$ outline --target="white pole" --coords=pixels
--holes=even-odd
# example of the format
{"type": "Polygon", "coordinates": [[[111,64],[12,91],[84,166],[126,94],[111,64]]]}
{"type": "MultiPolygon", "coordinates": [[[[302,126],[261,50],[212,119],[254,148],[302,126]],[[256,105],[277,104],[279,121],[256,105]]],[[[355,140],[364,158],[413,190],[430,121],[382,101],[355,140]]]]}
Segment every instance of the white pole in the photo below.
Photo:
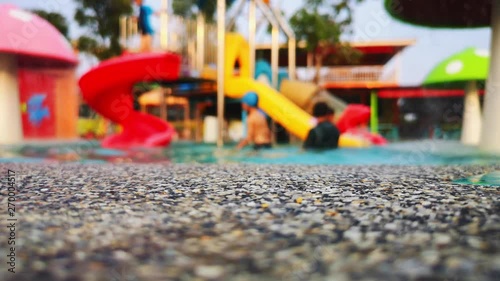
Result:
{"type": "MultiPolygon", "coordinates": [[[[248,1],[246,0],[241,0],[234,13],[232,14],[234,15],[229,16],[229,18],[226,25],[226,30],[230,31],[233,30],[235,24],[236,18],[240,16],[241,15],[246,2],[248,1]]],[[[235,4],[233,4],[233,7],[237,5],[235,4]]],[[[256,0],[252,0],[254,1],[256,0]]]]}
{"type": "Polygon", "coordinates": [[[127,48],[128,48],[127,41],[127,16],[120,16],[119,23],[120,21],[120,39],[122,47],[127,48]]]}
{"type": "Polygon", "coordinates": [[[218,129],[217,146],[222,148],[223,144],[224,108],[224,67],[225,59],[224,61],[225,53],[225,19],[226,7],[225,0],[217,0],[217,37],[218,41],[217,62],[217,107],[218,125],[218,129]]]}
{"type": "Polygon", "coordinates": [[[296,78],[296,40],[295,35],[293,38],[289,38],[288,45],[288,55],[289,57],[288,62],[289,80],[295,80],[296,78]]]}
{"type": "Polygon", "coordinates": [[[21,142],[23,138],[19,90],[17,76],[17,59],[15,55],[5,54],[0,54],[0,144],[13,144],[21,142]]]}
{"type": "Polygon", "coordinates": [[[465,92],[464,102],[463,121],[462,126],[461,143],[468,145],[478,145],[479,143],[481,132],[481,113],[478,90],[477,89],[477,85],[475,81],[470,81],[467,85],[465,92]]]}
{"type": "Polygon", "coordinates": [[[255,62],[256,42],[256,38],[255,40],[256,34],[256,4],[255,0],[250,0],[249,7],[249,50],[250,52],[249,56],[250,70],[250,74],[251,78],[254,78],[255,72],[255,62]]]}
{"type": "Polygon", "coordinates": [[[288,38],[288,63],[289,79],[294,80],[296,76],[295,74],[296,70],[296,38],[294,33],[291,27],[288,23],[283,17],[279,9],[275,7],[271,10],[277,22],[284,32],[288,38]]]}
{"type": "Polygon", "coordinates": [[[278,83],[279,61],[279,27],[275,25],[272,28],[272,40],[271,57],[272,79],[272,84],[275,89],[279,88],[278,87],[278,83]]]}
{"type": "Polygon", "coordinates": [[[500,1],[492,1],[492,7],[491,26],[492,30],[491,41],[491,52],[489,72],[484,100],[483,126],[479,148],[483,151],[489,153],[500,155],[500,82],[500,1]]]}
{"type": "Polygon", "coordinates": [[[161,10],[160,19],[161,24],[160,29],[160,45],[162,50],[167,50],[168,46],[168,11],[169,5],[168,0],[162,0],[161,10]]]}
{"type": "Polygon", "coordinates": [[[134,22],[133,18],[131,17],[127,17],[126,24],[126,34],[127,46],[130,50],[132,48],[130,40],[135,33],[135,28],[138,28],[138,24],[134,22]]]}
{"type": "MultiPolygon", "coordinates": [[[[279,68],[279,26],[277,25],[273,25],[272,30],[272,39],[271,58],[272,78],[272,82],[273,88],[279,90],[278,88],[279,68]]],[[[276,136],[275,132],[277,131],[276,123],[272,120],[271,127],[273,133],[272,136],[272,143],[276,143],[276,136]]]]}
{"type": "Polygon", "coordinates": [[[400,78],[402,67],[402,58],[401,51],[398,51],[397,55],[396,53],[396,72],[394,76],[394,79],[397,84],[399,84],[400,80],[400,78]]]}
{"type": "Polygon", "coordinates": [[[200,73],[201,73],[205,64],[205,59],[204,61],[205,55],[205,19],[203,13],[199,13],[197,16],[197,21],[196,32],[197,36],[196,45],[196,61],[197,63],[196,68],[199,74],[200,73]]]}

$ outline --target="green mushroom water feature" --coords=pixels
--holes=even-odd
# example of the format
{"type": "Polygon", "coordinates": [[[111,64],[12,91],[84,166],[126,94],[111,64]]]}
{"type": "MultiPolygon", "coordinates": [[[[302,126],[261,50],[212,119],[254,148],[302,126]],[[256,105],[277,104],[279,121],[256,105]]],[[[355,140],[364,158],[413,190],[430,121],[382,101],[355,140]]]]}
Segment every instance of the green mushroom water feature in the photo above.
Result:
{"type": "Polygon", "coordinates": [[[461,142],[467,145],[478,145],[480,141],[481,129],[481,111],[479,98],[478,87],[484,89],[484,83],[488,75],[489,63],[489,51],[470,47],[449,57],[438,64],[428,75],[424,81],[423,86],[429,88],[465,89],[464,105],[462,129],[461,142]]]}
{"type": "Polygon", "coordinates": [[[491,154],[500,155],[500,132],[498,123],[500,119],[500,79],[500,0],[495,0],[384,0],[385,8],[390,15],[396,19],[411,24],[433,28],[470,28],[491,27],[491,44],[490,49],[491,55],[490,59],[491,63],[485,90],[484,104],[481,135],[479,145],[481,151],[491,154]]]}

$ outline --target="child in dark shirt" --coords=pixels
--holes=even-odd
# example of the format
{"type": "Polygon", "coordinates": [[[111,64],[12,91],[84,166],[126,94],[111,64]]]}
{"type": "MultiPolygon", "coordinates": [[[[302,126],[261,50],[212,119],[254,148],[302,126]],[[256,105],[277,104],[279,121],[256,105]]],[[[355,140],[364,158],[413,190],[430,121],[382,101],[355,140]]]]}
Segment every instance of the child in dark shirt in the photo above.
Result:
{"type": "Polygon", "coordinates": [[[317,118],[317,123],[316,127],[310,130],[308,134],[307,138],[303,146],[306,149],[335,149],[338,147],[338,143],[340,135],[338,128],[333,124],[334,112],[326,103],[322,102],[318,102],[313,109],[313,116],[317,118]]]}

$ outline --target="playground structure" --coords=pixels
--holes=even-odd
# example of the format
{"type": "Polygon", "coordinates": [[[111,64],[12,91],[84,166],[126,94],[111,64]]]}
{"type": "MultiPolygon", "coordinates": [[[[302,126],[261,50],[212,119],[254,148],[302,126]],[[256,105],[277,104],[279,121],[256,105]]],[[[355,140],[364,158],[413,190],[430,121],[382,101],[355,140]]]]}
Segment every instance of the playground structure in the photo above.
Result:
{"type": "Polygon", "coordinates": [[[77,138],[78,96],[75,73],[76,66],[78,62],[74,50],[66,39],[49,23],[36,15],[7,4],[0,4],[0,16],[3,20],[0,29],[3,36],[0,37],[0,144],[15,144],[27,140],[39,140],[52,139],[73,140],[77,138]]]}
{"type": "MultiPolygon", "coordinates": [[[[10,116],[21,115],[21,122],[11,118],[0,118],[9,122],[1,125],[9,130],[12,134],[1,134],[0,143],[15,143],[22,139],[28,140],[51,139],[75,139],[77,92],[74,81],[74,68],[76,61],[73,51],[66,40],[49,24],[36,22],[36,26],[49,27],[50,32],[40,32],[36,34],[44,34],[45,39],[50,38],[51,49],[47,50],[45,42],[36,36],[28,42],[24,39],[19,41],[21,48],[14,50],[8,50],[9,46],[2,46],[2,74],[5,83],[1,83],[6,90],[0,96],[7,109],[2,108],[1,112],[10,116]],[[4,94],[17,92],[16,96],[4,94]],[[14,67],[14,60],[19,61],[14,67]]],[[[291,77],[295,76],[295,58],[294,53],[296,43],[280,17],[280,13],[268,5],[267,1],[240,1],[233,9],[233,14],[238,15],[244,5],[249,2],[249,15],[255,14],[257,8],[273,27],[273,42],[270,48],[270,60],[272,65],[268,81],[272,89],[307,112],[310,105],[317,101],[331,96],[320,91],[317,85],[302,83],[292,80],[284,80],[277,68],[277,60],[282,65],[282,51],[288,51],[288,71],[291,77]],[[277,44],[277,36],[280,26],[289,39],[288,47],[277,44]]],[[[180,67],[182,74],[194,77],[205,76],[217,82],[217,74],[222,67],[213,68],[219,49],[214,39],[217,34],[217,26],[205,23],[201,15],[195,20],[175,19],[179,21],[189,22],[189,34],[195,34],[195,37],[186,37],[178,50],[187,50],[180,67]]],[[[391,89],[389,84],[365,83],[366,76],[373,80],[380,76],[380,67],[366,67],[366,73],[354,73],[347,68],[333,70],[326,75],[331,82],[327,85],[339,88],[342,83],[365,88],[372,91],[369,97],[372,108],[370,118],[372,131],[377,132],[377,98],[406,96],[409,92],[391,89]]],[[[17,22],[6,24],[5,32],[19,34],[14,28],[25,30],[40,19],[31,14],[17,9],[11,14],[4,16],[17,22]]],[[[190,107],[188,98],[180,96],[175,92],[165,98],[165,105],[184,108],[184,124],[189,123],[191,127],[194,122],[188,122],[190,107]]],[[[170,49],[176,46],[175,41],[170,37],[187,32],[166,32],[167,28],[161,28],[160,33],[162,50],[170,49]]],[[[415,96],[435,96],[434,91],[440,95],[450,95],[450,91],[433,90],[417,91],[410,89],[411,94],[415,96]]],[[[250,51],[254,34],[250,34],[248,45],[248,59],[249,65],[254,65],[255,51],[250,51]]],[[[258,68],[251,66],[247,78],[258,80],[259,73],[251,73],[258,68]]],[[[207,106],[211,102],[201,102],[196,108],[195,115],[200,119],[199,109],[207,106]]],[[[129,35],[128,29],[133,31],[133,27],[129,26],[127,19],[121,19],[125,24],[124,34],[129,35]]],[[[229,21],[224,25],[226,29],[234,25],[235,17],[230,17],[229,21]]],[[[338,103],[335,112],[342,112],[346,106],[342,103],[338,103]]],[[[165,13],[162,17],[162,26],[166,18],[175,18],[165,13]]],[[[230,73],[229,79],[246,77],[233,77],[241,69],[237,69],[235,73],[230,73]]],[[[224,90],[225,96],[235,97],[236,102],[238,95],[233,95],[224,90]]],[[[463,91],[453,91],[453,96],[461,96],[463,91]]],[[[213,83],[208,91],[221,84],[213,83]]],[[[244,59],[239,53],[237,61],[244,59]]],[[[253,21],[249,20],[249,32],[253,21]]],[[[165,116],[160,109],[160,118],[165,116]]],[[[220,107],[223,103],[213,103],[220,107]]],[[[160,104],[164,102],[154,102],[152,104],[160,104]]],[[[171,88],[166,88],[163,95],[171,88]]],[[[222,131],[224,126],[217,126],[222,131]]],[[[270,92],[266,90],[264,96],[270,92]]]]}
{"type": "MultiPolygon", "coordinates": [[[[278,11],[261,0],[249,1],[249,29],[250,39],[248,43],[240,34],[226,34],[224,30],[234,24],[234,17],[225,25],[225,11],[218,10],[218,42],[217,67],[215,71],[208,71],[204,61],[204,43],[209,36],[205,36],[205,25],[202,16],[198,16],[196,34],[198,41],[195,49],[197,61],[193,64],[199,69],[203,66],[201,73],[202,78],[214,79],[217,83],[218,145],[222,145],[224,121],[222,117],[224,113],[224,95],[237,100],[248,91],[256,91],[259,96],[259,107],[265,111],[271,118],[279,123],[291,133],[301,139],[305,139],[309,131],[315,124],[315,119],[292,101],[300,100],[297,90],[309,101],[311,96],[319,92],[317,85],[297,84],[287,89],[295,89],[292,94],[279,93],[276,89],[278,88],[278,63],[277,56],[279,48],[279,28],[283,29],[289,40],[289,61],[293,62],[295,58],[295,38],[291,29],[283,19],[278,11]],[[267,85],[254,80],[255,58],[255,33],[256,23],[255,14],[257,6],[272,26],[273,48],[273,55],[271,59],[272,71],[271,85],[267,85]],[[234,67],[237,62],[239,67],[236,71],[234,67]]],[[[366,146],[370,141],[366,139],[355,138],[343,134],[340,141],[340,146],[366,146]]],[[[127,41],[129,36],[126,32],[132,30],[127,19],[121,19],[121,29],[124,34],[123,41],[127,41]]],[[[168,36],[165,36],[163,25],[160,31],[161,46],[168,46],[168,36]]],[[[289,63],[289,77],[295,77],[295,63],[289,63]]],[[[361,123],[347,122],[355,126],[366,123],[368,118],[353,118],[361,123]]],[[[241,1],[237,7],[235,14],[239,14],[246,1],[241,1]]],[[[160,98],[162,105],[168,104],[168,98],[165,102],[160,98]]],[[[322,95],[323,99],[328,99],[328,95],[322,95]]],[[[81,85],[88,83],[82,80],[81,85]]],[[[193,49],[188,46],[188,52],[193,49]]],[[[162,16],[162,23],[166,21],[162,16]]],[[[353,116],[344,116],[345,119],[353,116]]],[[[217,7],[221,9],[220,2],[217,7]]],[[[106,140],[104,144],[110,144],[106,140]]],[[[287,83],[294,83],[292,80],[287,83]]],[[[354,113],[358,111],[350,111],[354,113]]]]}
{"type": "Polygon", "coordinates": [[[133,110],[133,101],[131,91],[135,83],[162,80],[175,80],[179,78],[180,68],[180,56],[170,53],[163,54],[140,54],[128,55],[112,59],[102,63],[84,75],[79,82],[83,96],[87,103],[99,113],[110,120],[122,126],[122,132],[108,137],[101,143],[105,147],[120,147],[125,148],[133,146],[164,146],[169,144],[174,134],[174,129],[170,124],[156,117],[133,110]],[[123,69],[134,70],[122,72],[123,69]],[[104,81],[101,77],[107,77],[104,81]]]}

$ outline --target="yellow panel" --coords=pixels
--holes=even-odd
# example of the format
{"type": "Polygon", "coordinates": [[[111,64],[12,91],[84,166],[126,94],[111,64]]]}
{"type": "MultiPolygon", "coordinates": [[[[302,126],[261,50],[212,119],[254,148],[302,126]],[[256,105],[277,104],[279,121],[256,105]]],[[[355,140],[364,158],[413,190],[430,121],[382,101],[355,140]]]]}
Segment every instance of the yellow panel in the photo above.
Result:
{"type": "Polygon", "coordinates": [[[283,80],[281,86],[280,93],[289,99],[297,105],[303,109],[309,106],[314,95],[318,92],[319,88],[318,86],[312,83],[302,82],[301,81],[283,80]]]}
{"type": "Polygon", "coordinates": [[[339,147],[347,147],[356,148],[369,147],[370,145],[370,143],[366,140],[349,135],[346,134],[342,134],[339,139],[339,147]]]}

